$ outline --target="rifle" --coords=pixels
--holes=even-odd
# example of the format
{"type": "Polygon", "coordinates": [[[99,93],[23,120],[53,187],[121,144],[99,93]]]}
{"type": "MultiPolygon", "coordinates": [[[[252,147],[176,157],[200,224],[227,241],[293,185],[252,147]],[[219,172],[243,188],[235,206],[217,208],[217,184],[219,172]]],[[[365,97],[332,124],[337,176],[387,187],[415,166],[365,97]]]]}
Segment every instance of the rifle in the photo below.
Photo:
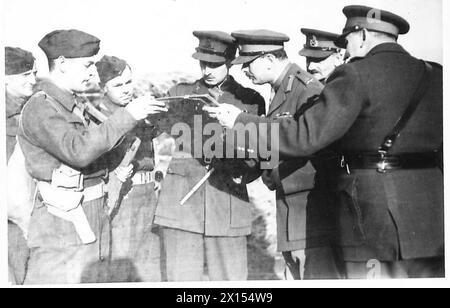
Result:
{"type": "Polygon", "coordinates": [[[177,96],[173,96],[157,98],[156,100],[168,103],[173,102],[177,102],[185,100],[189,100],[192,101],[201,102],[205,105],[214,107],[218,107],[218,103],[211,95],[207,94],[200,94],[196,95],[191,95],[177,96]]]}
{"type": "MultiPolygon", "coordinates": [[[[111,218],[116,215],[124,196],[128,193],[132,185],[131,179],[129,179],[123,184],[118,178],[114,176],[109,178],[108,187],[109,185],[108,194],[108,206],[110,213],[111,218]]],[[[127,150],[120,164],[121,167],[126,167],[131,164],[134,159],[141,144],[141,140],[137,137],[135,137],[129,148],[127,150]]],[[[107,117],[97,109],[89,102],[85,102],[87,112],[101,123],[105,122],[107,119],[107,117]]]]}

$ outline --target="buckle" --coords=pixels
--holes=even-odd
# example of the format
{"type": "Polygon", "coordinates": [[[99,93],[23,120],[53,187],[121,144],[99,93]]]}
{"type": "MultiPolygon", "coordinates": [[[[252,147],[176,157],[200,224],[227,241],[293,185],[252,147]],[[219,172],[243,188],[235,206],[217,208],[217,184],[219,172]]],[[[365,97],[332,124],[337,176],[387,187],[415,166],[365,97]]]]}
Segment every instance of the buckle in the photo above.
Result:
{"type": "Polygon", "coordinates": [[[387,172],[387,168],[388,164],[386,158],[387,152],[383,150],[380,149],[378,152],[380,156],[380,160],[377,164],[377,172],[381,173],[385,173],[387,172]]]}
{"type": "Polygon", "coordinates": [[[341,168],[345,168],[346,169],[346,173],[349,175],[351,175],[351,172],[348,164],[345,159],[345,156],[341,156],[340,166],[341,168]]]}

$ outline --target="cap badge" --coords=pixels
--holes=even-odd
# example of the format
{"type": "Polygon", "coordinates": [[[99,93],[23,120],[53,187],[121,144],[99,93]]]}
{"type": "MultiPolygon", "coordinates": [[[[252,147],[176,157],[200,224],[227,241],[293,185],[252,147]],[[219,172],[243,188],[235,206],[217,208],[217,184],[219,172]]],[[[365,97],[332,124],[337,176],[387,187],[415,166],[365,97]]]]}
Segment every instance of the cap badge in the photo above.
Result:
{"type": "Polygon", "coordinates": [[[203,48],[209,49],[213,49],[211,40],[208,39],[204,41],[203,48]]]}
{"type": "Polygon", "coordinates": [[[319,43],[316,37],[316,36],[313,35],[311,39],[310,40],[310,46],[313,47],[318,47],[319,45],[319,43]]]}

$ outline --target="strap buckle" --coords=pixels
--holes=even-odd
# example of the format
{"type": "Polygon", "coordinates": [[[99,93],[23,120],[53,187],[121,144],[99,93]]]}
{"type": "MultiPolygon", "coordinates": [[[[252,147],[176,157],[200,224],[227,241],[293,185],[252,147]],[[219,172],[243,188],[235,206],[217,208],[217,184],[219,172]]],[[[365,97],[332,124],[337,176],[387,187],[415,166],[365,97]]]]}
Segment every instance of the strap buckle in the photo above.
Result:
{"type": "Polygon", "coordinates": [[[345,168],[346,169],[346,173],[349,175],[351,175],[351,172],[348,164],[346,160],[344,155],[341,156],[340,166],[341,168],[345,168]]]}
{"type": "Polygon", "coordinates": [[[380,149],[378,152],[380,156],[380,160],[377,164],[377,172],[382,173],[384,173],[383,174],[387,172],[387,167],[388,165],[386,159],[387,151],[380,149]]]}

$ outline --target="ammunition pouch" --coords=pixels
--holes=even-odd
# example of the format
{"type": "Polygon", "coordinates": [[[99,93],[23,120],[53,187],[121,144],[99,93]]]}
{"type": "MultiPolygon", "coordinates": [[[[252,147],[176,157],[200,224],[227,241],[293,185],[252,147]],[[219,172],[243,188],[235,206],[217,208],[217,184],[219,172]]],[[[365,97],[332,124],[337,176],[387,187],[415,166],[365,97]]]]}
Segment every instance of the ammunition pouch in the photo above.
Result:
{"type": "Polygon", "coordinates": [[[48,212],[57,217],[70,222],[74,225],[76,231],[83,244],[89,244],[96,241],[96,237],[89,224],[88,220],[82,207],[82,203],[98,199],[104,196],[104,185],[103,183],[90,187],[84,188],[83,181],[83,175],[79,172],[67,166],[63,165],[59,168],[54,170],[51,183],[42,181],[38,182],[37,187],[48,212]]]}

